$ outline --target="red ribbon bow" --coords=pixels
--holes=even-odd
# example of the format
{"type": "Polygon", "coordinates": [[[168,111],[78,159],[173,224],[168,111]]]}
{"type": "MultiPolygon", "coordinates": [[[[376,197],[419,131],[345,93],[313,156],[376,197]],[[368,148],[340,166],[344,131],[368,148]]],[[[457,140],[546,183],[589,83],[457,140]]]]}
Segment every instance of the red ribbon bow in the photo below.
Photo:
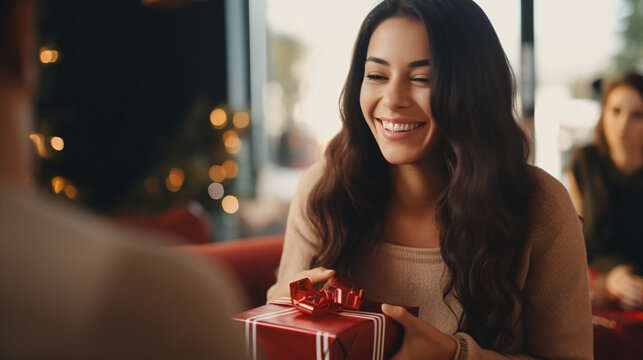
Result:
{"type": "Polygon", "coordinates": [[[347,309],[358,310],[362,302],[363,289],[356,290],[353,284],[344,279],[337,277],[333,277],[327,281],[320,291],[314,290],[310,279],[306,278],[290,283],[292,305],[302,312],[313,316],[317,316],[331,312],[347,309]]]}

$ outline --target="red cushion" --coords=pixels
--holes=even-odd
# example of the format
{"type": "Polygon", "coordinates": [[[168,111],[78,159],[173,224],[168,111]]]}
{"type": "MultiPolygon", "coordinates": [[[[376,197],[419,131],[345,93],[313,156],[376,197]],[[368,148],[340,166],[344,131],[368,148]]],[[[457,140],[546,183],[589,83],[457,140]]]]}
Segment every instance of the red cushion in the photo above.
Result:
{"type": "Polygon", "coordinates": [[[266,303],[266,292],[269,287],[276,282],[276,273],[279,263],[284,241],[283,235],[278,236],[250,238],[220,243],[212,243],[200,245],[183,246],[182,249],[202,255],[214,262],[227,268],[230,273],[236,277],[247,297],[249,307],[255,307],[266,303]]]}

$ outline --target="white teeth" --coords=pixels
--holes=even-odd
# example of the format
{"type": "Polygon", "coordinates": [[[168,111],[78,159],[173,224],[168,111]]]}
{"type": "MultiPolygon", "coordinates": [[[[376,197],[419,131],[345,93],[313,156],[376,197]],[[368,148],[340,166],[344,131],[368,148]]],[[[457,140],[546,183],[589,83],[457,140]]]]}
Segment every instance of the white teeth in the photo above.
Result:
{"type": "Polygon", "coordinates": [[[395,123],[388,121],[382,121],[382,124],[384,128],[390,131],[399,132],[404,132],[413,130],[419,127],[422,124],[407,124],[395,123]]]}

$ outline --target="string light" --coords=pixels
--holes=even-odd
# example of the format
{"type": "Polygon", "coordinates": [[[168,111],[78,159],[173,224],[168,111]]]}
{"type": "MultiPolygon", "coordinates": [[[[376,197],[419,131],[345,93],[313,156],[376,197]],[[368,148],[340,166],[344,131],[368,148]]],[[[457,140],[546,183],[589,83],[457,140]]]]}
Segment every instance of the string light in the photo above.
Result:
{"type": "Polygon", "coordinates": [[[210,116],[210,120],[213,126],[217,129],[221,129],[225,127],[227,119],[227,116],[224,110],[220,108],[216,108],[211,112],[210,116]]]}
{"type": "Polygon", "coordinates": [[[250,121],[250,118],[247,112],[237,112],[233,117],[233,125],[238,128],[242,129],[248,126],[250,121]]]}
{"type": "Polygon", "coordinates": [[[215,200],[221,199],[224,193],[224,188],[222,184],[215,182],[211,183],[208,187],[208,193],[211,198],[215,200]]]}
{"type": "Polygon", "coordinates": [[[239,202],[237,198],[231,195],[228,195],[223,198],[222,202],[222,206],[223,210],[227,213],[232,214],[237,212],[239,208],[239,202]]]}
{"type": "Polygon", "coordinates": [[[232,160],[226,160],[222,165],[222,166],[225,171],[225,175],[226,177],[231,179],[236,177],[238,172],[238,166],[236,162],[232,160]]]}
{"type": "Polygon", "coordinates": [[[50,139],[50,142],[53,149],[57,151],[62,151],[64,148],[64,142],[62,138],[60,137],[55,136],[50,139]]]}

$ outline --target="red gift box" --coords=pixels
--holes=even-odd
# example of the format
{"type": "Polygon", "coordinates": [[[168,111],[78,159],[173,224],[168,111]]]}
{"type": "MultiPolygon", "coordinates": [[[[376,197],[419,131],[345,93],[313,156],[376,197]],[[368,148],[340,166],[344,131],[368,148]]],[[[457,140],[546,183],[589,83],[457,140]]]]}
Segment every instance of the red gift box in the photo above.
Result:
{"type": "MultiPolygon", "coordinates": [[[[402,343],[403,328],[391,318],[381,313],[381,304],[368,302],[361,306],[360,311],[350,310],[342,310],[314,317],[297,310],[290,302],[290,298],[283,298],[278,302],[264,305],[244,312],[234,317],[244,328],[247,348],[247,354],[250,359],[316,359],[325,360],[348,359],[383,359],[392,356],[402,343]]],[[[418,308],[406,308],[417,317],[418,308]]]]}

